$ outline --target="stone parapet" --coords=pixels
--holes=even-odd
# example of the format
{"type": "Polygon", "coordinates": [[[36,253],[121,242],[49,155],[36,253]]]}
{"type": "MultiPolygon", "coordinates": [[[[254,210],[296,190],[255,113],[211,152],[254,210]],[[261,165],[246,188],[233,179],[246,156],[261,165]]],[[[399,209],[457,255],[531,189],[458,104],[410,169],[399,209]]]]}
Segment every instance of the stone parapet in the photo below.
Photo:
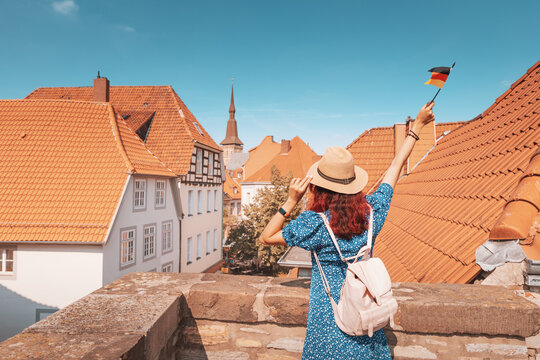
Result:
{"type": "MultiPolygon", "coordinates": [[[[2,359],[171,359],[300,359],[305,331],[309,299],[309,280],[248,276],[204,274],[133,273],[121,278],[83,298],[0,344],[2,359]]],[[[539,351],[540,307],[511,290],[496,286],[397,283],[392,287],[400,305],[394,328],[385,329],[394,359],[535,359],[539,351]]]]}

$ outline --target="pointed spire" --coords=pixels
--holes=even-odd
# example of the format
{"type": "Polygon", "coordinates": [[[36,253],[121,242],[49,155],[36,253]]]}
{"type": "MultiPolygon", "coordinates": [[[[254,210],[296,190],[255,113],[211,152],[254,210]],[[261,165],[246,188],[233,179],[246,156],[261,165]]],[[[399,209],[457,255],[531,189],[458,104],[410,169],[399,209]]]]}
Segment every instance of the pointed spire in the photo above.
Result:
{"type": "Polygon", "coordinates": [[[231,91],[231,101],[229,110],[230,118],[230,119],[234,119],[235,118],[235,114],[234,97],[233,86],[232,84],[231,91]]]}
{"type": "Polygon", "coordinates": [[[229,111],[229,119],[227,123],[226,137],[221,143],[221,145],[243,145],[242,141],[240,140],[238,136],[237,123],[235,118],[235,114],[234,97],[233,84],[231,87],[231,101],[229,111]]]}

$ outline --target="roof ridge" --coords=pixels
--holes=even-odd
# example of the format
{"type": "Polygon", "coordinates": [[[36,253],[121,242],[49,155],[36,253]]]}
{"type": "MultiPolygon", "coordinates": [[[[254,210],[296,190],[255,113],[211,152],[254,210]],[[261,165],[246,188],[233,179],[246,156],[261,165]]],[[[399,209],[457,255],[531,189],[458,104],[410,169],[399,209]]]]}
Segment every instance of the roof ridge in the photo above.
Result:
{"type": "Polygon", "coordinates": [[[34,102],[39,103],[37,102],[48,103],[65,103],[63,104],[74,103],[92,104],[97,105],[106,105],[110,104],[106,102],[90,101],[85,100],[57,99],[36,99],[24,98],[22,99],[0,99],[0,102],[34,102]]]}
{"type": "Polygon", "coordinates": [[[512,93],[517,86],[524,82],[529,75],[536,69],[540,66],[540,61],[536,63],[528,69],[527,70],[519,79],[512,83],[508,89],[501,95],[497,98],[496,99],[494,103],[485,110],[482,114],[483,118],[484,117],[491,112],[493,108],[501,102],[506,99],[506,97],[512,93]]]}
{"type": "Polygon", "coordinates": [[[109,120],[112,128],[113,136],[117,145],[119,151],[124,161],[127,168],[130,173],[134,173],[135,171],[134,167],[129,158],[126,151],[121,138],[117,122],[116,114],[111,104],[108,104],[109,120]]]}

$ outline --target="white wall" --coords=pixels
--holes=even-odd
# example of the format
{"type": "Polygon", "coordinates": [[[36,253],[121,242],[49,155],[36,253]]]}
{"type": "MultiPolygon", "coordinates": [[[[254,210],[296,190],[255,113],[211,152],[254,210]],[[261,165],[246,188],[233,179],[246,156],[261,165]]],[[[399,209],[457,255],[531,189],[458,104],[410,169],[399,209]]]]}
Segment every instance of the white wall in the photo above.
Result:
{"type": "Polygon", "coordinates": [[[184,183],[178,182],[184,216],[182,220],[182,226],[181,271],[195,273],[202,272],[214,265],[222,259],[222,224],[223,202],[223,194],[222,183],[218,186],[203,186],[189,185],[184,183]],[[202,190],[202,212],[199,214],[197,210],[197,191],[202,190]],[[188,193],[191,189],[193,192],[193,215],[189,215],[188,193]],[[197,235],[201,233],[202,250],[200,259],[197,259],[197,235]],[[188,265],[188,247],[187,243],[190,236],[192,239],[192,261],[188,265]],[[206,249],[206,231],[210,231],[210,249],[206,249]],[[207,208],[207,190],[211,190],[210,212],[207,208]],[[217,233],[217,250],[213,249],[214,241],[214,229],[217,233]],[[216,207],[214,204],[214,190],[218,192],[218,202],[216,207]],[[213,210],[217,207],[217,211],[213,210]]]}
{"type": "Polygon", "coordinates": [[[102,286],[102,245],[94,245],[17,244],[15,252],[14,275],[0,275],[0,341],[19,332],[36,321],[36,309],[55,309],[62,308],[102,286]]]}
{"type": "Polygon", "coordinates": [[[165,178],[136,175],[138,176],[130,176],[124,196],[104,249],[103,274],[103,286],[128,273],[133,272],[161,271],[163,265],[172,262],[174,272],[179,272],[179,241],[180,237],[178,216],[175,208],[174,189],[176,180],[166,179],[165,208],[155,208],[155,185],[157,179],[161,180],[165,178]],[[127,266],[120,266],[120,238],[122,229],[135,227],[135,263],[127,266]],[[148,224],[156,224],[156,245],[155,256],[148,259],[143,259],[143,227],[148,224]],[[142,210],[134,210],[134,179],[146,179],[146,208],[142,210]],[[162,253],[162,224],[166,221],[172,221],[172,229],[173,251],[162,253]]]}

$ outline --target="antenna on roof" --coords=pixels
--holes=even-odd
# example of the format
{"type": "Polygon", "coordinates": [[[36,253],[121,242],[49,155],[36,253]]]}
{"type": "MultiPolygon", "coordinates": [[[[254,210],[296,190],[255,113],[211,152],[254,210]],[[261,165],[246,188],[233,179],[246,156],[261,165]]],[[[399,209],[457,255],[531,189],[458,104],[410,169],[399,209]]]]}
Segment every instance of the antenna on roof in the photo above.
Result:
{"type": "Polygon", "coordinates": [[[99,69],[98,71],[97,76],[98,79],[101,78],[99,69]]]}

